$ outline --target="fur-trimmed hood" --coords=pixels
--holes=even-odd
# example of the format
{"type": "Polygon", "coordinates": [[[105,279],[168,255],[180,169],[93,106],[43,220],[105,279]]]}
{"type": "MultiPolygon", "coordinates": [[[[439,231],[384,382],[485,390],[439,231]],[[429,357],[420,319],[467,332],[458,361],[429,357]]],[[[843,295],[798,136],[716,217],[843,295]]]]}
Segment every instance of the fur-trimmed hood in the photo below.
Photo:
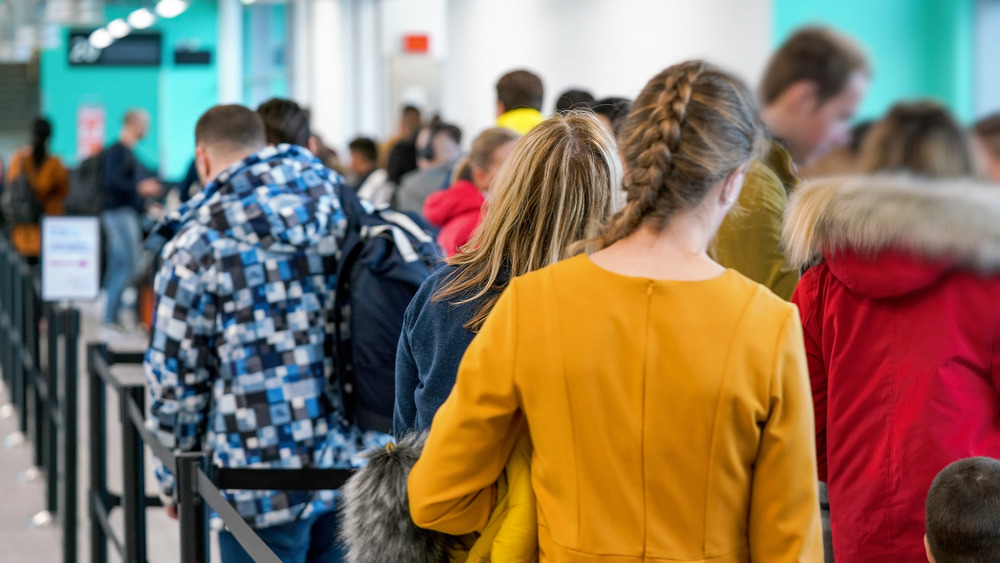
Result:
{"type": "Polygon", "coordinates": [[[1000,187],[965,180],[929,181],[903,177],[874,177],[819,180],[800,186],[792,196],[786,213],[783,242],[791,262],[800,268],[825,258],[835,275],[854,289],[876,296],[901,295],[930,284],[951,268],[962,267],[987,272],[1000,272],[1000,187]]]}

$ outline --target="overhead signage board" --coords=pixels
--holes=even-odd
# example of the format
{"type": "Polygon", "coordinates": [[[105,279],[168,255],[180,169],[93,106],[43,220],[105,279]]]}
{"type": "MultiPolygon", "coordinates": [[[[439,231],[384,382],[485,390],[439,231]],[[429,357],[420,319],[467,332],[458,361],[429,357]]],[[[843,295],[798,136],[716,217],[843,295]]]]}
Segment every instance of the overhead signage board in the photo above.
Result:
{"type": "Polygon", "coordinates": [[[71,66],[160,66],[162,57],[162,35],[157,32],[133,33],[123,38],[115,40],[111,45],[103,49],[99,49],[90,44],[89,38],[92,31],[72,31],[69,36],[68,59],[71,66]]]}

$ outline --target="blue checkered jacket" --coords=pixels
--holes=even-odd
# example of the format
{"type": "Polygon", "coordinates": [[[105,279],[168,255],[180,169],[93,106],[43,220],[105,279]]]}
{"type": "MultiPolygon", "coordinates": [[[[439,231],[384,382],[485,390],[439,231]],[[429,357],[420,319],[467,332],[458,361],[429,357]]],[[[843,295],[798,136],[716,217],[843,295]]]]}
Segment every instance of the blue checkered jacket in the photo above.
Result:
{"type": "MultiPolygon", "coordinates": [[[[162,265],[155,279],[157,304],[145,366],[151,400],[148,424],[167,445],[181,451],[209,449],[217,466],[231,467],[299,468],[304,467],[356,467],[363,463],[358,453],[379,440],[381,435],[364,434],[345,420],[339,391],[327,383],[333,371],[332,317],[337,263],[347,224],[335,187],[344,181],[301,147],[282,145],[262,150],[223,172],[217,179],[165,221],[157,235],[169,240],[161,251],[162,265]]],[[[250,524],[260,528],[291,522],[302,512],[305,517],[334,508],[334,492],[237,491],[228,493],[230,501],[250,524]]],[[[174,495],[173,475],[161,464],[156,471],[164,496],[174,495]]]]}

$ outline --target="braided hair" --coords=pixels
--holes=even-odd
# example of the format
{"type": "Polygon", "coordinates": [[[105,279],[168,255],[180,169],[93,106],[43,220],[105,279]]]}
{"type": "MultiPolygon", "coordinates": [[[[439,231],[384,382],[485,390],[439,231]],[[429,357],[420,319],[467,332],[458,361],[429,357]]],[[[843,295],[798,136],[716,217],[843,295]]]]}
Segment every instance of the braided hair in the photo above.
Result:
{"type": "Polygon", "coordinates": [[[640,93],[624,125],[621,144],[627,166],[624,184],[628,203],[615,217],[605,232],[603,243],[607,246],[632,234],[644,223],[660,231],[676,212],[696,206],[712,188],[737,168],[755,156],[764,132],[752,95],[739,79],[702,61],[695,60],[669,67],[653,78],[640,93]]]}

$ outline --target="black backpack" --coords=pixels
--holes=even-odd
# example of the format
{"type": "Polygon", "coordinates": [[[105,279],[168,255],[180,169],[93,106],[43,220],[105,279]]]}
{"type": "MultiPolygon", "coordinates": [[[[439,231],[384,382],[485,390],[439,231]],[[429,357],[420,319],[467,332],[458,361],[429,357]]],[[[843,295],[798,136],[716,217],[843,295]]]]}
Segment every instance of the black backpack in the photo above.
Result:
{"type": "Polygon", "coordinates": [[[83,161],[71,175],[70,184],[70,190],[65,202],[66,213],[71,215],[97,216],[104,210],[105,192],[103,184],[103,175],[102,170],[104,158],[106,151],[103,150],[83,161]]]}
{"type": "Polygon", "coordinates": [[[387,208],[372,210],[363,206],[352,193],[342,200],[348,223],[348,230],[338,268],[335,317],[336,335],[336,371],[348,419],[366,430],[391,433],[395,398],[395,361],[405,310],[421,285],[442,262],[442,252],[422,219],[387,208]]]}
{"type": "Polygon", "coordinates": [[[10,225],[25,224],[35,224],[39,223],[44,212],[44,205],[39,199],[31,183],[26,167],[22,167],[21,171],[8,182],[3,192],[0,207],[3,211],[6,224],[10,225]]]}

